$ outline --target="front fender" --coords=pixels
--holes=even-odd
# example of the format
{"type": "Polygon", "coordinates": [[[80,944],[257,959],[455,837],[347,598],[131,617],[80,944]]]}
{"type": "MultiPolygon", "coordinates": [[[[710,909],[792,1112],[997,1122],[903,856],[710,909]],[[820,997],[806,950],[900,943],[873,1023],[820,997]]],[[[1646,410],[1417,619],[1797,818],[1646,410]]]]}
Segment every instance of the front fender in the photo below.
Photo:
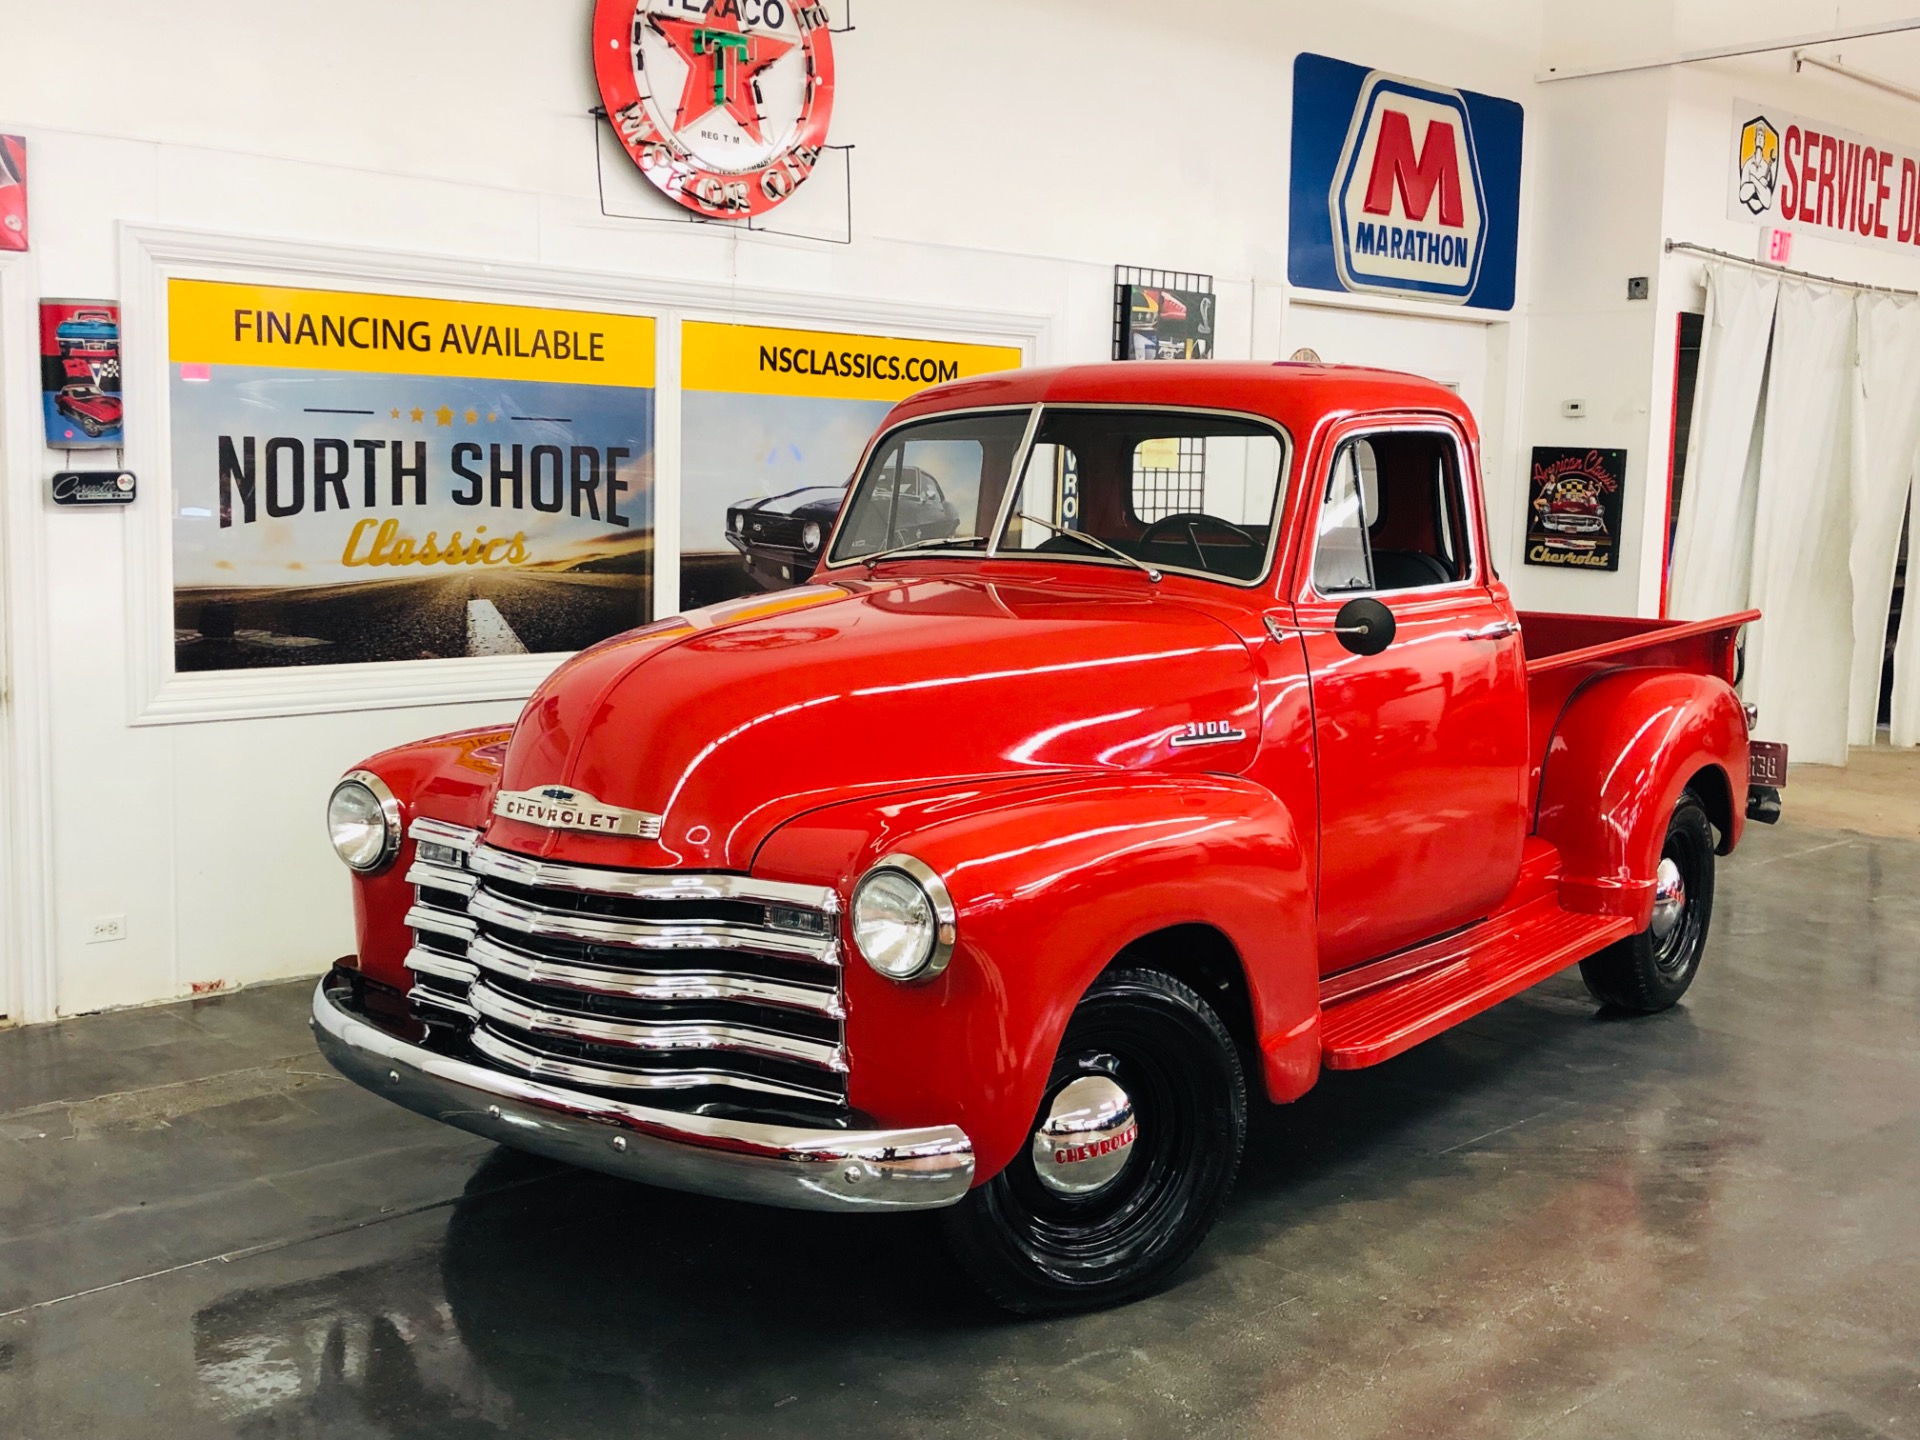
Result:
{"type": "Polygon", "coordinates": [[[1562,858],[1561,903],[1571,911],[1628,917],[1643,929],[1651,919],[1655,874],[1670,814],[1684,789],[1702,770],[1713,770],[1733,801],[1716,820],[1723,822],[1723,851],[1736,845],[1742,828],[1748,759],[1747,726],[1734,690],[1718,677],[1664,669],[1631,669],[1604,674],[1574,693],[1560,717],[1547,748],[1536,815],[1536,832],[1556,845],[1562,858]]]}
{"type": "Polygon", "coordinates": [[[850,1102],[883,1124],[958,1123],[974,1143],[980,1181],[998,1172],[1025,1144],[1068,1018],[1087,987],[1127,945],[1167,926],[1201,923],[1222,932],[1242,962],[1271,1095],[1291,1100],[1311,1086],[1319,1070],[1318,1001],[1311,891],[1294,818],[1266,788],[1230,776],[1074,775],[1041,781],[997,782],[835,805],[792,820],[769,837],[754,859],[755,874],[835,887],[844,896],[871,862],[890,852],[909,852],[942,875],[959,913],[956,950],[946,972],[928,982],[904,985],[882,978],[860,959],[843,920],[850,1102]]]}
{"type": "MultiPolygon", "coordinates": [[[[501,754],[511,731],[494,727],[442,735],[382,752],[353,767],[377,774],[392,790],[401,807],[403,828],[422,814],[474,829],[483,829],[501,770],[501,754]]],[[[374,875],[352,875],[358,966],[363,973],[385,985],[403,990],[410,988],[411,978],[404,964],[413,937],[404,919],[413,902],[414,888],[405,878],[414,854],[414,841],[405,837],[392,863],[374,875]]]]}

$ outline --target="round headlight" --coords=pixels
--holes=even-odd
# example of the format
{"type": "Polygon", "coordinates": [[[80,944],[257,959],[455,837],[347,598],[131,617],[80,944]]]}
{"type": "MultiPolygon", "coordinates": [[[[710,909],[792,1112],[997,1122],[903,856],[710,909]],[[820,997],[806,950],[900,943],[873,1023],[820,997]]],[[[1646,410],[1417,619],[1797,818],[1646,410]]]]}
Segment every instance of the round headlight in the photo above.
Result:
{"type": "Polygon", "coordinates": [[[942,973],[951,957],[956,937],[956,915],[949,893],[935,871],[909,855],[890,855],[877,862],[855,886],[850,919],[856,946],[869,965],[882,975],[897,981],[929,979],[942,973]]]}
{"type": "Polygon", "coordinates": [[[745,522],[743,513],[736,511],[730,515],[729,520],[732,530],[738,533],[743,531],[745,522]]]}
{"type": "Polygon", "coordinates": [[[809,521],[804,526],[802,532],[802,545],[809,552],[815,552],[819,550],[822,539],[821,527],[817,522],[809,521]]]}
{"type": "Polygon", "coordinates": [[[353,771],[334,787],[327,806],[328,830],[334,847],[341,860],[357,872],[368,873],[379,870],[392,861],[401,844],[402,826],[399,802],[381,778],[368,771],[353,771]]]}

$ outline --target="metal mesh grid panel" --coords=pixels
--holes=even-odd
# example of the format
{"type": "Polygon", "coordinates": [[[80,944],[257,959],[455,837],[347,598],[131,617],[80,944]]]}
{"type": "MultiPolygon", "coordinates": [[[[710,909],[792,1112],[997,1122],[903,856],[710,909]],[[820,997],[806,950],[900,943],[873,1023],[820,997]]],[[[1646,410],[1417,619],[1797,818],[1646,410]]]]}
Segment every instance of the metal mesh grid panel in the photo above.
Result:
{"type": "Polygon", "coordinates": [[[1132,476],[1132,505],[1137,519],[1150,523],[1170,515],[1203,511],[1206,464],[1206,441],[1204,437],[1179,437],[1177,463],[1171,467],[1150,466],[1143,462],[1141,449],[1135,451],[1132,476]]]}

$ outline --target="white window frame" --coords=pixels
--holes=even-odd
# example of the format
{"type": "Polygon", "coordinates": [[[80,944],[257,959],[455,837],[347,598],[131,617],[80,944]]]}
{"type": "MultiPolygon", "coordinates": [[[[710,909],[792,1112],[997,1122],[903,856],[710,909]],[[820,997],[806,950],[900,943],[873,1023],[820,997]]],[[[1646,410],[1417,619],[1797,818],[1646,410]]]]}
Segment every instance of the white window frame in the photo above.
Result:
{"type": "Polygon", "coordinates": [[[333,246],[131,224],[121,226],[123,377],[127,414],[126,465],[139,476],[140,496],[125,514],[129,724],[147,725],[524,699],[567,655],[481,657],[182,673],[173,664],[172,501],[166,298],[173,277],[336,289],[357,287],[444,298],[539,306],[550,305],[650,316],[658,328],[655,384],[654,615],[678,609],[680,524],[680,339],[684,321],[754,324],[1014,346],[1029,365],[1048,358],[1052,329],[1049,317],[809,295],[716,284],[333,246]]]}

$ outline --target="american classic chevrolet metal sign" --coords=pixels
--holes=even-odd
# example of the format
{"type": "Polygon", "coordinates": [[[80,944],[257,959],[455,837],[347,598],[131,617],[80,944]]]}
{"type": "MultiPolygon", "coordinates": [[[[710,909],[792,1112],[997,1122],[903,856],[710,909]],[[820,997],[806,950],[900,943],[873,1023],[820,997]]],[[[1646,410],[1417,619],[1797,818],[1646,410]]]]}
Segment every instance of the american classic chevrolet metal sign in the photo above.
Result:
{"type": "Polygon", "coordinates": [[[1522,123],[1522,108],[1513,102],[1415,80],[1312,54],[1301,54],[1295,64],[1289,276],[1294,285],[1324,290],[1389,295],[1508,310],[1513,304],[1522,123]]]}

